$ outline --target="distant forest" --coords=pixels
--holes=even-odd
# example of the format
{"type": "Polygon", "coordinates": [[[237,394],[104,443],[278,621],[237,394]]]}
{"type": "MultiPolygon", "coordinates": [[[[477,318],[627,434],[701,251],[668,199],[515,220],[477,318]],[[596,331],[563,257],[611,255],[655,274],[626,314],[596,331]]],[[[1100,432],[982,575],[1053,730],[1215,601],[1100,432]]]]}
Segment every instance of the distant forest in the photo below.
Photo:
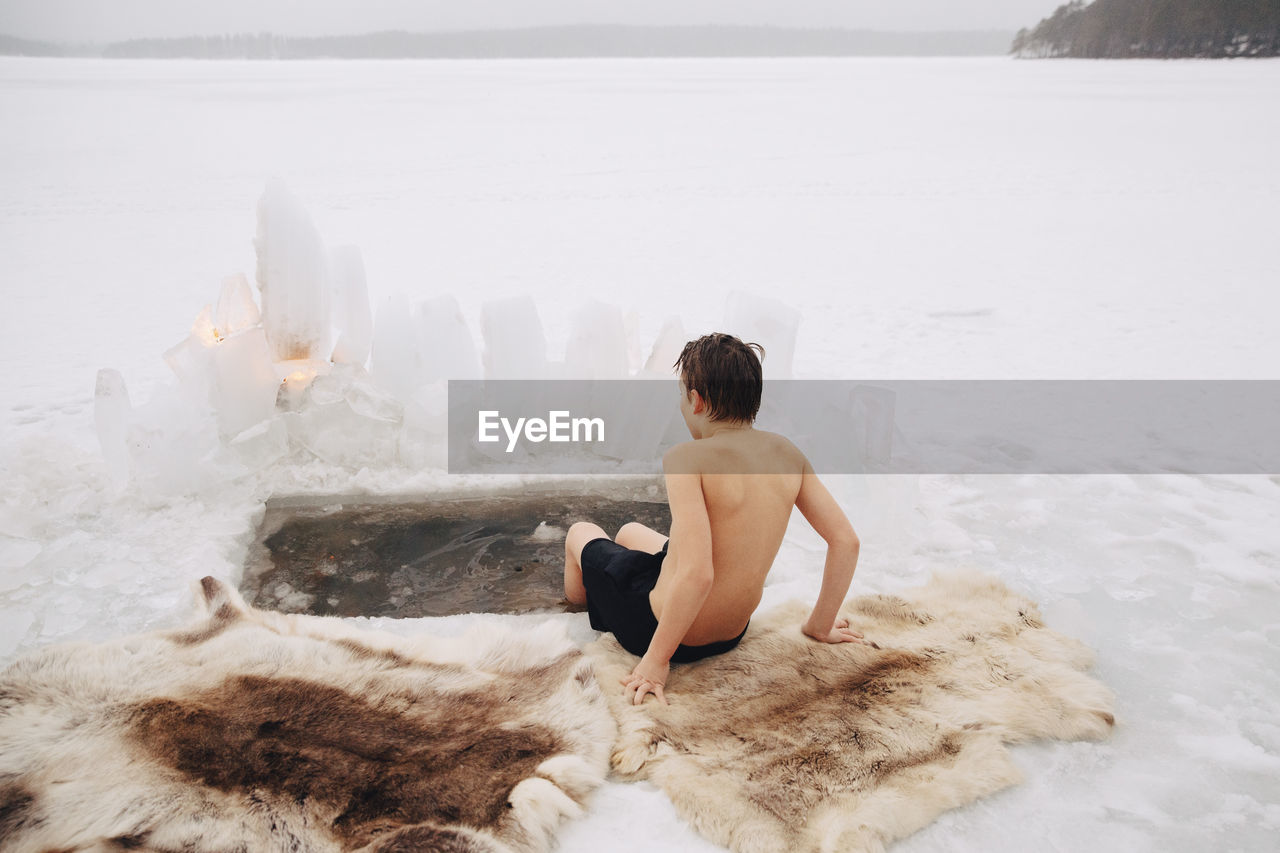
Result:
{"type": "Polygon", "coordinates": [[[338,37],[289,37],[268,33],[198,37],[137,39],[106,44],[67,47],[0,36],[0,53],[40,56],[98,56],[112,58],[295,59],[334,58],[476,58],[804,56],[941,56],[1000,55],[1008,52],[1010,31],[879,32],[858,30],[720,26],[659,27],[586,25],[499,30],[420,33],[393,31],[338,37]]]}
{"type": "Polygon", "coordinates": [[[1009,51],[1020,57],[1129,58],[1207,58],[1280,56],[1280,0],[1096,0],[1088,6],[1081,0],[1071,0],[1030,30],[1019,30],[1009,51]]]}
{"type": "Polygon", "coordinates": [[[0,55],[41,56],[59,56],[74,55],[73,49],[52,43],[23,39],[0,34],[0,55]]]}

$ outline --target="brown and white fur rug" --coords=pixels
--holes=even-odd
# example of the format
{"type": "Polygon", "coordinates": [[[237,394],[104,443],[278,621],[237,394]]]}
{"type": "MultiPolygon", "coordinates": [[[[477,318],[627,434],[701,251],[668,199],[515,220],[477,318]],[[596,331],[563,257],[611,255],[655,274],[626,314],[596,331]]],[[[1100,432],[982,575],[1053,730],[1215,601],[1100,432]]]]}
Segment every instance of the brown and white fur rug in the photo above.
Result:
{"type": "Polygon", "coordinates": [[[485,629],[457,639],[411,638],[356,629],[336,619],[276,614],[249,608],[233,589],[209,577],[200,582],[205,617],[190,629],[148,634],[101,644],[70,644],[44,649],[14,663],[0,675],[0,849],[7,851],[85,850],[222,851],[546,851],[562,818],[579,813],[588,794],[604,779],[616,727],[588,661],[553,623],[516,634],[485,629]]]}
{"type": "Polygon", "coordinates": [[[755,619],[741,644],[728,654],[672,668],[665,691],[669,708],[649,698],[641,707],[629,706],[615,685],[636,663],[609,634],[588,648],[621,729],[611,763],[623,776],[651,779],[669,795],[679,813],[707,838],[738,851],[873,851],[922,827],[941,813],[1017,782],[1021,778],[1004,745],[1033,738],[1100,739],[1114,727],[1111,692],[1086,674],[1093,655],[1082,643],[1044,627],[1035,604],[978,572],[943,575],[900,596],[868,595],[850,599],[841,611],[872,645],[817,643],[800,633],[809,606],[794,602],[755,619]]]}

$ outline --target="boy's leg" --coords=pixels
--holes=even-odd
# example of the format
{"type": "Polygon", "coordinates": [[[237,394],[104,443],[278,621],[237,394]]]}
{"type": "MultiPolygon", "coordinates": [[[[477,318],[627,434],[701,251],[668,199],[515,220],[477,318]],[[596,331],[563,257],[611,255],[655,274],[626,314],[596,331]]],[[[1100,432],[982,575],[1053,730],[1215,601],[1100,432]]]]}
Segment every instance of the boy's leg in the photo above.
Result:
{"type": "Polygon", "coordinates": [[[638,522],[629,522],[619,529],[614,540],[620,545],[627,548],[644,551],[651,554],[657,554],[667,541],[668,537],[638,522]]]}
{"type": "Polygon", "coordinates": [[[582,581],[581,554],[583,547],[589,542],[600,537],[609,538],[606,532],[598,525],[588,522],[575,522],[569,529],[566,535],[565,546],[564,589],[567,600],[574,604],[580,605],[587,604],[586,591],[582,581]]]}

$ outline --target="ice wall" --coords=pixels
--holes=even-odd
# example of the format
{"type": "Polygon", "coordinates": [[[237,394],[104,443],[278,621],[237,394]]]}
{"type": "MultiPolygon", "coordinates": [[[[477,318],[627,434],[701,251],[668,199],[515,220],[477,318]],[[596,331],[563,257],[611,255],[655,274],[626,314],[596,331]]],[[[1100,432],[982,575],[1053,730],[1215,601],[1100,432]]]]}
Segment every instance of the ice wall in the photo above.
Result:
{"type": "MultiPolygon", "coordinates": [[[[414,302],[404,293],[393,293],[371,312],[364,263],[358,246],[344,245],[327,252],[306,210],[282,183],[273,179],[259,200],[255,245],[261,307],[243,273],[222,279],[216,300],[200,309],[186,338],[163,354],[178,380],[142,406],[132,405],[122,375],[106,369],[99,374],[94,409],[101,447],[113,478],[164,491],[184,491],[272,466],[319,462],[346,470],[444,468],[447,460],[447,384],[449,379],[616,379],[586,387],[580,410],[623,410],[631,396],[624,382],[676,379],[673,365],[690,336],[680,315],[668,315],[652,340],[641,340],[641,315],[595,299],[575,308],[564,345],[564,361],[552,361],[536,301],[528,294],[482,302],[479,319],[480,348],[457,299],[445,291],[414,302]]],[[[722,330],[765,346],[766,395],[759,426],[772,429],[770,402],[767,382],[792,376],[801,313],[778,299],[735,291],[728,297],[722,330]]],[[[607,431],[605,442],[587,450],[625,466],[654,457],[660,448],[688,439],[673,382],[670,407],[644,405],[607,431]]],[[[886,458],[891,451],[894,401],[868,385],[842,399],[826,400],[821,420],[850,418],[850,447],[869,458],[886,458]]],[[[544,405],[537,382],[528,384],[528,415],[544,405]]],[[[801,437],[807,425],[784,420],[775,428],[801,437]]],[[[549,456],[564,447],[541,446],[530,452],[549,456]]]]}

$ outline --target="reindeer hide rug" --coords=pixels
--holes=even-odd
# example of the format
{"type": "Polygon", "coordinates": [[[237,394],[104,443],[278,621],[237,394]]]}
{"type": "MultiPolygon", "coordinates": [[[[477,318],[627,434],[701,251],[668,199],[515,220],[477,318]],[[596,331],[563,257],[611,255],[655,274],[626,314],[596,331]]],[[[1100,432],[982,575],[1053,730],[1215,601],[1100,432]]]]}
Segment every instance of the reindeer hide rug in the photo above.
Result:
{"type": "Polygon", "coordinates": [[[616,727],[589,663],[553,622],[519,633],[486,627],[461,638],[409,638],[352,627],[339,619],[272,613],[249,608],[235,590],[210,577],[200,582],[205,617],[192,627],[98,644],[67,644],[36,651],[0,672],[0,847],[6,851],[98,850],[207,851],[547,851],[561,818],[579,813],[588,795],[604,779],[616,727]]]}
{"type": "Polygon", "coordinates": [[[1093,658],[1087,646],[1044,627],[1035,604],[982,573],[958,573],[935,577],[927,585],[897,595],[865,595],[848,600],[841,611],[869,643],[826,645],[800,633],[809,606],[795,602],[755,618],[741,644],[729,653],[672,668],[665,691],[669,707],[650,697],[639,707],[630,706],[616,685],[637,663],[609,634],[588,648],[621,729],[612,764],[625,777],[650,779],[668,793],[678,812],[706,837],[741,853],[764,851],[873,851],[920,828],[945,811],[1015,783],[1021,778],[1004,745],[1033,738],[1100,739],[1114,726],[1111,692],[1085,673],[1093,658]]]}

